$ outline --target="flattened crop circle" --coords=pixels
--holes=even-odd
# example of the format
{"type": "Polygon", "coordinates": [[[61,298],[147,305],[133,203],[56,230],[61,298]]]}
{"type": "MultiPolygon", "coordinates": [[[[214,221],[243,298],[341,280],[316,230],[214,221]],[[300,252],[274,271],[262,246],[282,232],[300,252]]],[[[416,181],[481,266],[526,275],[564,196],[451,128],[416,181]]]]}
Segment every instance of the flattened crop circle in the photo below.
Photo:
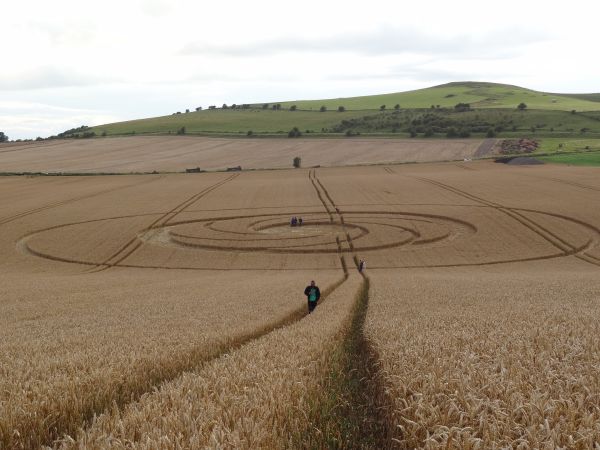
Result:
{"type": "Polygon", "coordinates": [[[338,242],[352,242],[353,251],[367,251],[400,247],[411,245],[425,245],[446,240],[452,240],[476,232],[476,227],[468,222],[444,216],[402,212],[381,212],[355,211],[345,214],[344,223],[331,221],[327,215],[322,213],[303,213],[304,223],[300,226],[291,226],[288,215],[276,214],[189,220],[176,222],[147,230],[140,234],[139,238],[146,243],[180,248],[230,252],[299,253],[323,254],[352,251],[348,247],[339,247],[338,242]],[[427,232],[422,231],[423,226],[427,227],[427,232]]]}

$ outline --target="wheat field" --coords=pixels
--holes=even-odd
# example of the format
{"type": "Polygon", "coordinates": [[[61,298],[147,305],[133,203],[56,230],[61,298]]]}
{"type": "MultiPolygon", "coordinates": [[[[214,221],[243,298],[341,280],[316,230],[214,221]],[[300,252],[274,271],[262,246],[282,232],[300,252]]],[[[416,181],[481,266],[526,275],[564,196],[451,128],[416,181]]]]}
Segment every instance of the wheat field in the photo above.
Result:
{"type": "Polygon", "coordinates": [[[3,144],[0,150],[0,171],[6,172],[97,173],[168,172],[184,172],[186,168],[200,168],[204,170],[219,170],[240,165],[245,169],[291,168],[293,157],[300,156],[305,166],[333,166],[398,162],[418,162],[456,160],[473,157],[482,142],[482,139],[428,139],[424,140],[377,138],[328,139],[308,138],[293,139],[283,138],[255,139],[225,138],[211,138],[195,136],[132,136],[95,139],[65,139],[52,141],[3,144]]]}
{"type": "Polygon", "coordinates": [[[0,448],[15,449],[44,448],[474,448],[600,448],[600,207],[598,169],[554,166],[510,166],[488,162],[467,162],[196,174],[45,177],[0,177],[0,448]],[[314,278],[324,294],[314,314],[307,315],[303,288],[314,278]],[[289,227],[292,215],[304,218],[302,227],[289,227]],[[366,273],[357,273],[358,259],[367,261],[366,273]]]}

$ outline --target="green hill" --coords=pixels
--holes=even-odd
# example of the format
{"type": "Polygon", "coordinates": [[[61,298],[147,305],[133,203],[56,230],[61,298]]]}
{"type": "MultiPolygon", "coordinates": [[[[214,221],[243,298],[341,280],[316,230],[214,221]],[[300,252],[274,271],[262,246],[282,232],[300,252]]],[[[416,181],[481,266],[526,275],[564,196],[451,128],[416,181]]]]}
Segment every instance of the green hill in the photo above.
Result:
{"type": "MultiPolygon", "coordinates": [[[[573,136],[600,137],[600,94],[561,94],[540,92],[509,85],[480,82],[456,82],[418,90],[378,95],[334,99],[289,101],[279,103],[246,105],[234,108],[205,110],[96,126],[86,130],[88,135],[167,134],[178,133],[212,135],[246,136],[250,130],[252,135],[286,135],[291,128],[298,127],[303,134],[323,135],[356,134],[410,136],[444,137],[455,128],[460,134],[481,137],[491,133],[499,137],[510,137],[528,134],[552,137],[568,137],[573,136]],[[454,106],[460,103],[470,104],[469,111],[457,111],[454,106]],[[521,102],[527,105],[526,111],[518,111],[517,107],[521,102]],[[337,110],[343,106],[343,113],[337,110]]],[[[83,130],[66,131],[65,136],[76,135],[83,130]]]]}
{"type": "Polygon", "coordinates": [[[527,104],[530,109],[537,109],[571,111],[571,110],[586,111],[600,110],[600,94],[554,94],[535,91],[515,86],[501,84],[481,82],[455,82],[423,89],[396,93],[358,97],[318,100],[296,101],[281,103],[284,107],[294,104],[300,109],[318,109],[323,105],[330,109],[335,109],[339,106],[344,106],[347,110],[370,109],[379,109],[382,104],[391,109],[394,105],[398,104],[403,108],[428,108],[432,105],[444,107],[452,107],[458,103],[469,103],[472,108],[516,108],[519,103],[523,102],[527,104]]]}

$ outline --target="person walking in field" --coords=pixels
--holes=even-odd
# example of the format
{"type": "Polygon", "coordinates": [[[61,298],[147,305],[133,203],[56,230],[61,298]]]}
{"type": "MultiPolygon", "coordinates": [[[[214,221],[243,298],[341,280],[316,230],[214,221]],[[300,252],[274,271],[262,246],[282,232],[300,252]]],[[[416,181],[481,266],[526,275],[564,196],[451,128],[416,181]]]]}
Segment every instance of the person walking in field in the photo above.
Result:
{"type": "Polygon", "coordinates": [[[316,285],[314,280],[312,280],[309,286],[306,287],[304,291],[304,295],[306,295],[308,300],[308,314],[312,313],[317,305],[317,303],[321,296],[319,287],[316,285]]]}
{"type": "Polygon", "coordinates": [[[360,273],[363,273],[366,268],[366,263],[365,261],[361,259],[359,262],[359,264],[358,269],[360,273]]]}

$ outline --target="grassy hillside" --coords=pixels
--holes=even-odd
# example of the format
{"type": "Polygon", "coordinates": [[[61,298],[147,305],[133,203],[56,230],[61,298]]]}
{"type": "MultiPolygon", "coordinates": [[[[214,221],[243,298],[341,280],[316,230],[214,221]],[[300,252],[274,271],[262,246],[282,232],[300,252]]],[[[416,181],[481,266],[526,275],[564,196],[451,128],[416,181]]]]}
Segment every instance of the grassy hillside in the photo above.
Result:
{"type": "Polygon", "coordinates": [[[551,137],[600,137],[600,94],[553,94],[538,92],[514,86],[490,83],[460,82],[407,92],[340,99],[282,102],[279,110],[272,109],[272,105],[253,105],[248,109],[215,109],[101,125],[90,129],[97,135],[111,135],[169,133],[173,134],[184,127],[187,134],[219,134],[245,136],[249,130],[256,135],[284,134],[294,127],[298,127],[305,134],[355,133],[379,135],[413,136],[427,133],[427,137],[444,137],[450,128],[460,129],[475,137],[482,137],[492,129],[497,137],[511,137],[522,134],[551,137]],[[469,103],[472,110],[458,113],[453,107],[459,103],[469,103]],[[518,111],[516,107],[521,101],[527,105],[527,111],[518,111]],[[345,108],[345,112],[337,112],[340,106],[345,108]]]}
{"type": "Polygon", "coordinates": [[[110,124],[94,127],[92,130],[99,134],[105,131],[108,135],[121,134],[131,134],[134,130],[137,134],[150,133],[176,133],[181,127],[185,127],[187,133],[202,133],[206,134],[215,133],[236,133],[245,135],[249,130],[256,134],[277,133],[286,133],[296,125],[303,131],[321,132],[323,128],[329,129],[338,123],[343,118],[357,118],[364,115],[364,111],[347,111],[341,114],[336,111],[317,112],[311,111],[267,110],[259,109],[237,110],[229,109],[225,110],[217,109],[217,110],[193,112],[110,124]]]}
{"type": "Polygon", "coordinates": [[[504,108],[515,109],[520,102],[526,103],[530,109],[556,110],[569,111],[573,110],[582,111],[600,110],[600,94],[555,94],[539,92],[515,86],[492,83],[474,82],[457,82],[413,91],[358,97],[318,100],[284,102],[281,106],[288,107],[294,103],[299,109],[318,110],[322,105],[331,110],[343,105],[346,109],[379,109],[382,104],[390,109],[397,104],[404,108],[428,108],[432,105],[444,107],[452,107],[460,102],[469,104],[474,108],[504,108]]]}

